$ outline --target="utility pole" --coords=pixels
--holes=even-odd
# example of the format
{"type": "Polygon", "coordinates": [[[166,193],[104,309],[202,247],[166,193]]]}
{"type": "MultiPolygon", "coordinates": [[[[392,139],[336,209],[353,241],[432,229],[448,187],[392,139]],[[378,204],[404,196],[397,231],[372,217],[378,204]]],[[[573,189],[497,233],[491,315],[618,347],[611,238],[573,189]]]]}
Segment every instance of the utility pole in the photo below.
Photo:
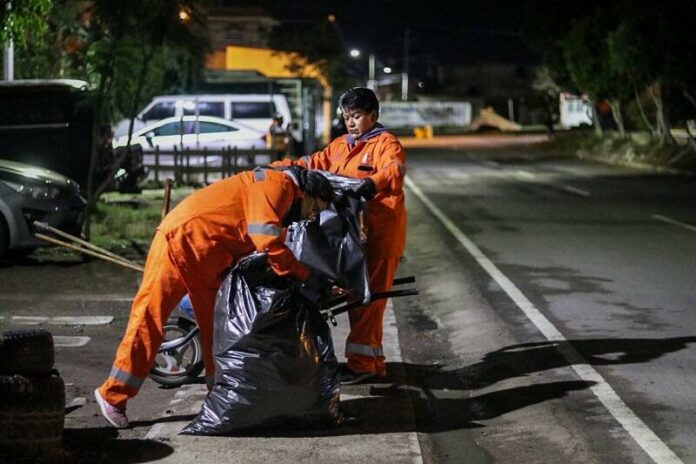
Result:
{"type": "Polygon", "coordinates": [[[403,58],[404,66],[403,64],[402,82],[401,101],[408,101],[409,72],[410,38],[410,30],[406,28],[404,35],[404,48],[403,52],[404,54],[403,58]]]}
{"type": "MultiPolygon", "coordinates": [[[[13,40],[11,34],[8,38],[4,48],[3,57],[3,74],[4,80],[10,81],[14,80],[14,59],[13,40]]],[[[6,8],[8,15],[10,14],[12,9],[11,3],[9,0],[6,5],[6,8]]]]}

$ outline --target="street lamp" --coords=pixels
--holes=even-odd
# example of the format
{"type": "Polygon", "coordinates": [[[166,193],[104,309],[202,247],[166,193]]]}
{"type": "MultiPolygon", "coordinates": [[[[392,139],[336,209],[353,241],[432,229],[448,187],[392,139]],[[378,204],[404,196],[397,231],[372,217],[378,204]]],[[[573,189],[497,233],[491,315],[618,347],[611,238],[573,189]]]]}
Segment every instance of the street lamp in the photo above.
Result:
{"type": "Polygon", "coordinates": [[[351,57],[355,58],[359,57],[361,53],[360,50],[356,49],[351,49],[350,52],[349,51],[351,57]]]}
{"type": "Polygon", "coordinates": [[[388,66],[387,66],[383,68],[383,72],[386,74],[390,74],[392,72],[392,68],[388,66]]]}

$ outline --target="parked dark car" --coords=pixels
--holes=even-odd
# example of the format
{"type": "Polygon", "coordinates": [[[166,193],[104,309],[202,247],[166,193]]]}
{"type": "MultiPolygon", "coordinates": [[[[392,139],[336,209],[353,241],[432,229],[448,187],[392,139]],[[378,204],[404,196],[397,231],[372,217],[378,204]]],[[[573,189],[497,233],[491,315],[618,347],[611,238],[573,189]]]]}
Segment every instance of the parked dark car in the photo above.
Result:
{"type": "MultiPolygon", "coordinates": [[[[0,145],[3,158],[53,170],[78,182],[86,195],[90,165],[95,147],[98,154],[98,162],[95,168],[97,175],[95,179],[97,185],[102,183],[111,172],[117,158],[112,149],[111,130],[109,125],[100,125],[94,107],[93,91],[86,81],[63,79],[0,81],[0,145]]],[[[131,150],[120,165],[114,187],[134,192],[144,173],[140,152],[131,150]]]]}
{"type": "Polygon", "coordinates": [[[20,254],[29,252],[47,243],[34,237],[34,221],[40,221],[74,235],[79,235],[83,223],[86,201],[80,194],[80,186],[74,181],[54,171],[0,158],[0,259],[12,253],[20,254]]]}

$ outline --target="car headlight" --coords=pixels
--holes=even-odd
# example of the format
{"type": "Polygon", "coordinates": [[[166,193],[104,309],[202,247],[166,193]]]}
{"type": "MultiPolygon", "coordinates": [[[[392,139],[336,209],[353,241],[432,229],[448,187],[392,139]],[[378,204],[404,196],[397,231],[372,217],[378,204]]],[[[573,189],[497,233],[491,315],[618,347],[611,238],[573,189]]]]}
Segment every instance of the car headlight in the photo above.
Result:
{"type": "Polygon", "coordinates": [[[61,191],[56,187],[49,185],[27,184],[18,183],[13,181],[5,180],[0,180],[3,183],[23,196],[27,198],[38,200],[56,199],[61,195],[61,191]]]}

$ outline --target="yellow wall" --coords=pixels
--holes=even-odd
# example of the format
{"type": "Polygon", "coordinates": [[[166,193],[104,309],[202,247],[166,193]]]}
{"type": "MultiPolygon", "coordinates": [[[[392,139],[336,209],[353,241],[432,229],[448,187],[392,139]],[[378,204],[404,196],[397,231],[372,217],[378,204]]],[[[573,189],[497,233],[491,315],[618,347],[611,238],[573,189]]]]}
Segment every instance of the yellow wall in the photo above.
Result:
{"type": "Polygon", "coordinates": [[[306,59],[298,53],[276,51],[271,49],[237,46],[227,46],[224,51],[218,50],[207,57],[206,68],[236,71],[256,71],[269,78],[310,78],[317,79],[323,87],[324,135],[325,142],[327,144],[331,129],[331,94],[332,90],[326,78],[319,68],[312,64],[308,63],[306,59]]]}

